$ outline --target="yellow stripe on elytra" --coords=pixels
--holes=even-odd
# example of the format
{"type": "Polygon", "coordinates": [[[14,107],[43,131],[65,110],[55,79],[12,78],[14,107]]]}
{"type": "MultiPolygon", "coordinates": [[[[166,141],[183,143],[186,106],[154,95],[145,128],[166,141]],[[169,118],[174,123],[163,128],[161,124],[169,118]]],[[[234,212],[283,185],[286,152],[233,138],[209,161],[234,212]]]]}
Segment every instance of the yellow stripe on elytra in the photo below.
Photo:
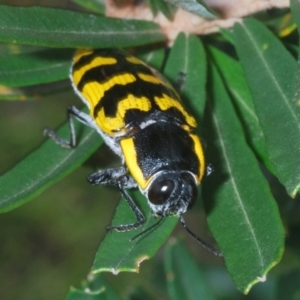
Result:
{"type": "Polygon", "coordinates": [[[136,74],[140,77],[139,78],[143,80],[144,81],[149,82],[155,84],[163,84],[163,82],[158,78],[152,75],[141,73],[136,74]]]}
{"type": "Polygon", "coordinates": [[[116,117],[107,117],[104,112],[103,107],[98,114],[95,120],[98,125],[102,130],[108,134],[113,134],[117,131],[121,130],[126,126],[124,119],[126,112],[130,110],[135,109],[146,112],[151,109],[151,104],[150,100],[146,97],[142,97],[138,98],[131,94],[129,94],[128,97],[118,102],[117,113],[116,117]]]}
{"type": "Polygon", "coordinates": [[[179,97],[177,94],[177,93],[172,86],[165,78],[161,76],[161,74],[156,71],[157,70],[152,69],[153,75],[151,75],[143,73],[139,73],[136,75],[140,76],[138,77],[144,81],[149,82],[155,84],[160,84],[164,85],[167,89],[172,90],[173,93],[179,97]]]}
{"type": "Polygon", "coordinates": [[[172,99],[172,98],[165,94],[163,94],[163,97],[154,97],[154,99],[159,108],[164,111],[170,108],[174,107],[178,109],[183,115],[187,123],[192,127],[196,128],[197,124],[195,119],[187,113],[179,101],[177,100],[172,99]]]}
{"type": "Polygon", "coordinates": [[[123,152],[126,164],[132,176],[135,180],[140,188],[143,190],[147,187],[147,180],[145,179],[142,171],[138,164],[137,159],[137,154],[135,150],[134,140],[130,137],[131,138],[122,139],[120,142],[121,147],[123,152]]]}
{"type": "Polygon", "coordinates": [[[205,171],[205,161],[203,149],[200,141],[198,136],[194,134],[189,134],[189,136],[193,139],[194,143],[194,150],[196,154],[199,159],[200,166],[199,167],[199,176],[197,177],[198,181],[199,184],[204,175],[205,171]]]}
{"type": "Polygon", "coordinates": [[[90,62],[90,63],[83,66],[79,69],[78,70],[74,70],[72,76],[73,76],[73,80],[76,85],[78,85],[81,79],[85,73],[91,69],[99,66],[116,64],[117,62],[118,61],[114,58],[110,57],[102,57],[98,56],[90,62]]]}
{"type": "Polygon", "coordinates": [[[103,96],[106,91],[112,89],[114,85],[125,85],[132,82],[136,81],[136,80],[135,76],[130,73],[125,73],[127,74],[117,75],[115,76],[103,83],[99,83],[95,81],[91,82],[85,84],[83,88],[82,93],[84,97],[91,105],[91,112],[92,114],[94,108],[101,100],[103,96]]]}
{"type": "Polygon", "coordinates": [[[144,66],[144,63],[139,59],[133,56],[130,56],[126,57],[126,60],[131,63],[136,64],[143,64],[144,66]]]}
{"type": "Polygon", "coordinates": [[[95,51],[91,49],[80,49],[78,50],[77,50],[74,56],[73,60],[73,64],[77,63],[83,56],[86,56],[91,54],[95,51]]]}

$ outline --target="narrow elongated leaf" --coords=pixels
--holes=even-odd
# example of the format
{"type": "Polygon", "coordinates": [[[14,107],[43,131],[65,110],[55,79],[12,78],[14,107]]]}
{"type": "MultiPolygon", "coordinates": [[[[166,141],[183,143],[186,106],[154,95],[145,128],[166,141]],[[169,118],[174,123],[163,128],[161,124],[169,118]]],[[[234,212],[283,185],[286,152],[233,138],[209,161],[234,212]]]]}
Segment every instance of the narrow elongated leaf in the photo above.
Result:
{"type": "Polygon", "coordinates": [[[152,67],[160,71],[162,67],[165,57],[165,49],[161,49],[148,51],[140,54],[138,54],[138,57],[146,63],[148,64],[152,67]]]}
{"type": "Polygon", "coordinates": [[[246,132],[247,140],[256,153],[268,168],[273,172],[273,167],[269,160],[269,156],[266,150],[264,137],[253,105],[252,96],[243,73],[240,63],[223,52],[213,47],[209,47],[209,51],[212,56],[226,83],[227,88],[231,93],[235,102],[235,106],[239,112],[239,116],[246,132]]]}
{"type": "MultiPolygon", "coordinates": [[[[86,126],[80,124],[76,124],[77,133],[80,129],[81,134],[78,138],[78,146],[73,150],[62,148],[53,142],[51,139],[46,140],[43,145],[24,159],[12,169],[0,177],[0,212],[5,212],[13,209],[32,199],[44,190],[65,176],[81,164],[101,145],[102,141],[98,133],[86,126]]],[[[69,135],[69,127],[66,123],[58,132],[59,136],[68,139],[69,135]]]]}
{"type": "MultiPolygon", "coordinates": [[[[300,100],[299,102],[300,88],[300,83],[299,85],[300,79],[300,48],[298,45],[298,49],[295,49],[295,46],[292,47],[294,48],[293,51],[297,53],[298,53],[297,73],[296,76],[296,84],[294,94],[293,103],[295,103],[299,111],[299,106],[300,100]]],[[[300,1],[298,0],[291,0],[291,6],[293,17],[293,21],[296,22],[298,30],[298,34],[299,34],[300,22],[300,1]]]]}
{"type": "Polygon", "coordinates": [[[96,13],[103,14],[105,13],[105,0],[73,0],[71,1],[77,4],[86,9],[96,13]]]}
{"type": "Polygon", "coordinates": [[[172,3],[185,10],[198,15],[201,17],[208,19],[215,19],[217,16],[203,1],[199,0],[164,0],[171,3],[172,3]]]}
{"type": "Polygon", "coordinates": [[[153,23],[145,21],[116,19],[81,13],[56,9],[37,7],[33,7],[23,8],[0,5],[0,41],[7,42],[54,47],[85,48],[83,47],[101,48],[126,47],[130,46],[143,45],[164,40],[165,38],[157,25],[153,23]]]}
{"type": "Polygon", "coordinates": [[[0,72],[0,84],[12,87],[34,85],[67,79],[69,72],[73,50],[65,49],[49,49],[47,50],[40,50],[35,52],[6,55],[0,55],[0,63],[1,67],[0,72]]]}
{"type": "Polygon", "coordinates": [[[191,254],[186,248],[182,242],[174,242],[169,243],[165,251],[165,255],[164,259],[165,263],[165,271],[167,275],[167,282],[168,292],[170,299],[175,300],[179,300],[184,299],[188,300],[207,299],[205,300],[215,299],[211,292],[209,287],[201,270],[198,266],[196,261],[191,254]]]}
{"type": "Polygon", "coordinates": [[[146,0],[147,4],[151,11],[154,17],[155,16],[156,16],[158,12],[159,11],[155,1],[151,0],[146,0]]]}
{"type": "Polygon", "coordinates": [[[176,7],[174,5],[170,5],[170,4],[163,0],[147,0],[147,3],[151,10],[154,16],[156,16],[156,15],[159,11],[163,13],[163,14],[167,19],[172,20],[175,12],[176,11],[176,7]]]}
{"type": "MultiPolygon", "coordinates": [[[[152,257],[167,239],[173,230],[179,218],[175,216],[165,218],[159,226],[155,227],[151,231],[144,234],[132,241],[129,241],[134,237],[157,222],[158,220],[153,217],[146,199],[139,191],[135,191],[130,193],[130,194],[143,213],[146,218],[146,221],[142,227],[137,230],[132,230],[128,232],[119,232],[113,231],[107,234],[100,246],[98,251],[91,272],[96,273],[105,271],[109,271],[115,274],[123,271],[132,272],[138,272],[141,262],[152,257]]],[[[121,198],[120,203],[117,208],[115,215],[112,222],[112,225],[117,225],[134,223],[136,219],[132,210],[126,202],[124,198],[121,198]]]]}
{"type": "Polygon", "coordinates": [[[220,29],[220,33],[222,37],[230,43],[233,44],[233,38],[232,31],[230,30],[225,29],[221,28],[220,29]]]}
{"type": "Polygon", "coordinates": [[[206,72],[206,59],[203,47],[199,39],[192,35],[186,35],[182,33],[177,37],[171,50],[164,71],[168,79],[170,79],[174,86],[178,88],[179,92],[183,99],[184,104],[200,123],[202,117],[205,104],[205,94],[206,72]]]}
{"type": "Polygon", "coordinates": [[[295,95],[296,63],[294,59],[291,55],[275,37],[261,24],[257,21],[249,19],[240,24],[236,24],[234,28],[234,38],[236,47],[250,88],[253,96],[253,100],[257,115],[265,138],[267,150],[277,176],[288,192],[291,196],[295,196],[300,186],[300,112],[299,105],[293,100],[295,95]]]}
{"type": "Polygon", "coordinates": [[[246,294],[255,283],[266,279],[267,272],[280,260],[284,245],[284,234],[277,206],[272,196],[267,182],[261,173],[255,157],[246,143],[241,126],[238,121],[230,100],[215,66],[212,70],[212,79],[210,83],[212,98],[209,102],[209,113],[205,122],[208,141],[207,155],[209,160],[214,163],[214,173],[203,182],[204,199],[208,212],[208,224],[224,256],[225,263],[234,283],[240,291],[246,294]]]}

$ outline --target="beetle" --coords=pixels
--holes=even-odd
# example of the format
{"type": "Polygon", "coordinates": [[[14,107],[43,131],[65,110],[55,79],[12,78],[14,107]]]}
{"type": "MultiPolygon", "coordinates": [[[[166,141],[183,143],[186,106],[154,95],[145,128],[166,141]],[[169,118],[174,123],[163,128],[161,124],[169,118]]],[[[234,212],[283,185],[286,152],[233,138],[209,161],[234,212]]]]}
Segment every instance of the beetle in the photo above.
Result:
{"type": "Polygon", "coordinates": [[[80,49],[75,54],[71,68],[70,77],[75,92],[89,108],[90,114],[83,113],[74,106],[70,106],[68,110],[68,116],[70,128],[70,141],[63,140],[50,129],[45,129],[44,134],[51,138],[58,144],[64,147],[71,148],[76,147],[76,137],[73,122],[74,118],[96,130],[102,137],[106,143],[122,160],[122,167],[98,171],[89,176],[88,181],[94,185],[116,185],[136,216],[136,221],[133,223],[108,227],[108,230],[125,231],[139,228],[145,221],[144,215],[125,189],[138,188],[147,199],[153,215],[163,218],[172,215],[179,215],[181,223],[191,235],[206,248],[219,256],[220,253],[204,242],[188,228],[182,215],[195,203],[197,196],[197,188],[204,176],[205,170],[205,161],[202,144],[196,133],[197,124],[195,118],[186,111],[178,94],[168,81],[158,72],[137,58],[120,49],[80,49]]]}

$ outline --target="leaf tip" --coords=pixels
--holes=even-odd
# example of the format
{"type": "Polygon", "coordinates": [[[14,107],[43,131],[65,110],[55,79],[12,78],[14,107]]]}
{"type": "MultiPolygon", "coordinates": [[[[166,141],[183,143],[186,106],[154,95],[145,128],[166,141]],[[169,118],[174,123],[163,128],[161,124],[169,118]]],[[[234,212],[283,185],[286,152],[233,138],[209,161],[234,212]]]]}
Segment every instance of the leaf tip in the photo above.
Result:
{"type": "Polygon", "coordinates": [[[142,256],[138,258],[137,257],[136,264],[136,271],[138,274],[140,266],[140,265],[144,260],[148,260],[149,258],[149,256],[145,255],[142,256]]]}
{"type": "Polygon", "coordinates": [[[117,275],[119,272],[119,270],[114,268],[110,268],[112,269],[110,270],[113,275],[117,275]]]}
{"type": "Polygon", "coordinates": [[[267,279],[266,275],[265,275],[261,277],[257,277],[257,280],[260,282],[265,282],[267,279]]]}
{"type": "Polygon", "coordinates": [[[122,270],[115,268],[112,267],[108,268],[104,268],[92,267],[91,274],[90,276],[93,276],[99,273],[104,272],[110,272],[114,275],[118,275],[118,273],[122,270]]]}
{"type": "MultiPolygon", "coordinates": [[[[266,282],[267,278],[267,274],[270,270],[272,268],[280,261],[278,260],[275,261],[274,260],[264,272],[262,275],[263,276],[257,276],[253,281],[249,283],[245,289],[243,291],[244,294],[247,295],[252,287],[257,283],[262,283],[266,282]]],[[[279,252],[281,252],[280,256],[282,255],[282,251],[279,252]]]]}

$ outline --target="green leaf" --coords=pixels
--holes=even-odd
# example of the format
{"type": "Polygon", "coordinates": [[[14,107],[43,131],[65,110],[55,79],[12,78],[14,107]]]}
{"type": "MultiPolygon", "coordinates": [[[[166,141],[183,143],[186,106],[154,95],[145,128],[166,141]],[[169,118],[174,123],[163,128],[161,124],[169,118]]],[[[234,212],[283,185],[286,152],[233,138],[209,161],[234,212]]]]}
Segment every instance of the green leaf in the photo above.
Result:
{"type": "Polygon", "coordinates": [[[222,75],[225,81],[227,89],[229,90],[233,98],[235,106],[238,112],[246,134],[247,140],[250,145],[255,151],[256,153],[268,168],[269,170],[273,171],[273,167],[269,160],[265,145],[264,137],[254,107],[252,99],[252,95],[247,84],[242,68],[239,62],[232,58],[228,55],[214,47],[208,47],[209,52],[222,75]]]}
{"type": "Polygon", "coordinates": [[[139,53],[137,55],[141,60],[148,64],[152,67],[158,70],[161,70],[162,68],[163,63],[165,59],[165,49],[161,48],[162,49],[157,49],[139,53]]]}
{"type": "Polygon", "coordinates": [[[170,299],[175,300],[179,300],[184,299],[189,300],[204,299],[206,300],[215,299],[211,292],[205,277],[202,271],[198,266],[196,261],[191,254],[187,249],[182,242],[176,242],[172,241],[174,242],[168,244],[165,251],[165,255],[164,259],[165,263],[165,271],[167,275],[167,282],[168,292],[170,299]]]}
{"type": "Polygon", "coordinates": [[[192,35],[186,35],[182,33],[178,35],[170,52],[169,57],[164,70],[164,73],[174,86],[180,88],[180,94],[184,100],[183,103],[196,118],[200,122],[203,114],[205,103],[206,66],[206,59],[203,47],[199,39],[192,35]]]}
{"type": "Polygon", "coordinates": [[[48,49],[46,50],[40,50],[35,52],[6,55],[0,55],[0,63],[1,67],[0,72],[0,84],[12,87],[34,85],[67,79],[69,72],[73,50],[65,49],[48,49]]]}
{"type": "Polygon", "coordinates": [[[105,12],[105,0],[73,0],[71,1],[86,9],[91,11],[95,13],[104,14],[105,12]]]}
{"type": "MultiPolygon", "coordinates": [[[[299,99],[300,91],[300,83],[299,85],[300,79],[300,49],[299,45],[296,50],[295,47],[295,45],[293,51],[297,50],[296,52],[298,55],[297,71],[295,80],[296,84],[294,96],[293,101],[293,103],[295,103],[298,110],[299,112],[299,107],[300,103],[299,99]]],[[[294,22],[296,22],[298,30],[298,34],[299,34],[300,22],[299,17],[300,19],[300,1],[298,0],[292,0],[291,2],[291,6],[293,18],[294,22]]],[[[293,48],[293,45],[291,45],[292,46],[293,48]]]]}
{"type": "Polygon", "coordinates": [[[85,48],[83,47],[102,48],[124,47],[142,45],[162,41],[166,39],[157,25],[151,22],[135,20],[127,20],[103,17],[70,11],[49,8],[35,7],[31,7],[23,8],[0,5],[0,41],[12,43],[18,43],[54,47],[85,48]]]}
{"type": "MultiPolygon", "coordinates": [[[[79,166],[101,145],[102,141],[98,133],[88,127],[76,122],[76,132],[80,132],[78,139],[78,144],[76,148],[71,150],[60,147],[52,139],[47,139],[39,148],[24,159],[12,169],[0,177],[0,212],[6,212],[15,208],[29,201],[53,184],[64,177],[79,166]]],[[[69,138],[69,127],[67,123],[58,130],[58,135],[67,139],[69,138]]]]}
{"type": "Polygon", "coordinates": [[[163,0],[147,0],[147,3],[152,12],[152,13],[155,17],[160,10],[163,14],[168,20],[172,20],[175,12],[176,11],[176,7],[174,5],[170,5],[170,4],[163,0]]]}
{"type": "Polygon", "coordinates": [[[219,31],[222,37],[230,43],[233,44],[233,35],[231,30],[223,29],[225,28],[220,28],[220,31],[219,31]]]}
{"type": "Polygon", "coordinates": [[[154,0],[146,0],[147,4],[151,11],[154,17],[155,16],[156,16],[159,10],[156,4],[156,1],[154,0]]]}
{"type": "Polygon", "coordinates": [[[208,225],[214,236],[223,255],[229,274],[239,290],[244,293],[248,293],[250,289],[255,283],[265,280],[267,272],[281,259],[284,245],[284,233],[277,206],[273,198],[266,180],[262,174],[255,157],[246,143],[241,126],[236,116],[230,99],[215,67],[212,66],[211,81],[209,85],[211,93],[208,109],[207,119],[204,124],[207,131],[207,160],[213,163],[214,171],[203,183],[203,197],[207,211],[208,219],[208,225]]]}
{"type": "MultiPolygon", "coordinates": [[[[92,269],[93,273],[108,271],[116,274],[123,271],[132,272],[138,272],[141,262],[152,257],[167,239],[173,230],[178,220],[178,216],[172,216],[165,218],[159,226],[155,227],[150,231],[131,241],[130,240],[143,231],[155,224],[158,220],[154,218],[146,199],[138,190],[133,192],[130,192],[130,194],[143,213],[146,218],[146,221],[140,229],[123,232],[119,232],[113,231],[107,234],[105,238],[102,242],[97,252],[92,269]]],[[[112,225],[117,225],[133,223],[136,220],[133,212],[123,197],[121,198],[120,203],[117,208],[115,215],[112,222],[112,225]]]]}
{"type": "Polygon", "coordinates": [[[247,80],[249,86],[253,96],[253,100],[257,115],[265,138],[267,150],[277,176],[281,182],[286,188],[288,193],[294,197],[300,186],[300,121],[300,114],[299,103],[293,101],[295,95],[296,63],[292,56],[269,30],[257,21],[249,19],[240,24],[236,24],[234,28],[234,37],[235,43],[247,80]]]}
{"type": "Polygon", "coordinates": [[[210,9],[204,2],[205,1],[197,0],[164,0],[178,6],[179,7],[194,14],[196,14],[201,17],[208,19],[215,19],[217,18],[217,14],[210,9]]]}

